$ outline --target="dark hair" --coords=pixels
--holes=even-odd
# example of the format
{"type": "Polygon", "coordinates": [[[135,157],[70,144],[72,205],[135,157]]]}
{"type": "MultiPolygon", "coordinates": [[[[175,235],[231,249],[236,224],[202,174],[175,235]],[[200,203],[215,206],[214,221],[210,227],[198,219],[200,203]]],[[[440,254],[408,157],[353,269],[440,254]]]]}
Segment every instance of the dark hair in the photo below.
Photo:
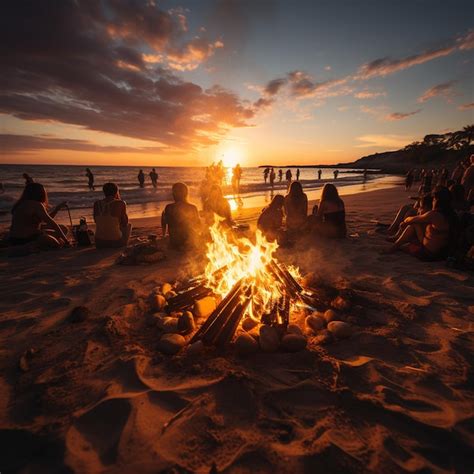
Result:
{"type": "Polygon", "coordinates": [[[288,196],[294,197],[298,197],[304,194],[303,189],[301,183],[297,181],[293,181],[290,186],[288,196]]]}
{"type": "Polygon", "coordinates": [[[280,194],[276,194],[272,200],[269,206],[269,208],[274,209],[282,208],[284,204],[284,196],[280,194]]]}
{"type": "Polygon", "coordinates": [[[419,207],[421,208],[425,208],[432,209],[432,204],[433,198],[432,196],[428,194],[429,195],[424,195],[420,200],[419,207]]]}
{"type": "Polygon", "coordinates": [[[452,196],[449,190],[445,187],[437,186],[433,194],[434,203],[433,204],[433,209],[441,213],[447,217],[450,217],[453,212],[452,205],[452,196]]]}
{"type": "Polygon", "coordinates": [[[46,190],[42,184],[34,182],[26,184],[21,196],[17,202],[13,205],[11,212],[13,213],[19,204],[24,201],[29,200],[36,201],[41,203],[45,206],[49,205],[48,204],[48,198],[46,190]]]}
{"type": "Polygon", "coordinates": [[[108,197],[115,196],[118,192],[119,188],[118,187],[115,183],[109,182],[108,182],[103,185],[103,192],[106,197],[108,197]]]}
{"type": "Polygon", "coordinates": [[[174,200],[177,202],[185,202],[187,198],[188,192],[188,188],[186,184],[181,182],[178,182],[172,185],[172,192],[174,200]]]}
{"type": "Polygon", "coordinates": [[[342,203],[342,199],[339,196],[337,189],[333,184],[328,183],[326,184],[325,184],[322,191],[321,198],[320,202],[326,201],[333,202],[338,204],[342,203]]]}

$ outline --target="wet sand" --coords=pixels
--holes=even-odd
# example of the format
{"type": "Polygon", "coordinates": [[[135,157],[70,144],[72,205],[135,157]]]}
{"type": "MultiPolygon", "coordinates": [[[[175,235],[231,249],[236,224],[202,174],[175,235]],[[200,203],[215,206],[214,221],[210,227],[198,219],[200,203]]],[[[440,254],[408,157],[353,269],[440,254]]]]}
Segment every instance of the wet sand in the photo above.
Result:
{"type": "MultiPolygon", "coordinates": [[[[196,256],[168,252],[166,261],[150,266],[121,267],[114,264],[118,250],[68,249],[13,259],[0,255],[0,348],[0,437],[3,453],[0,459],[1,472],[153,473],[158,472],[211,472],[239,473],[352,472],[473,472],[474,427],[473,359],[474,276],[446,267],[443,262],[423,263],[403,254],[380,255],[387,245],[382,236],[373,232],[373,218],[387,223],[409,194],[398,187],[345,196],[350,237],[343,242],[313,242],[304,237],[293,249],[277,250],[280,260],[300,266],[303,273],[313,272],[331,286],[354,290],[357,302],[349,319],[355,330],[350,339],[321,344],[317,337],[311,338],[307,349],[298,353],[258,353],[248,358],[237,357],[232,350],[221,352],[210,350],[199,356],[163,356],[155,348],[160,333],[147,314],[147,296],[160,283],[199,274],[204,261],[196,256]],[[84,322],[72,323],[67,318],[73,306],[85,305],[92,311],[84,322]]],[[[134,219],[134,238],[157,232],[158,218],[134,219]]],[[[259,209],[243,210],[237,217],[254,226],[259,209]]]]}

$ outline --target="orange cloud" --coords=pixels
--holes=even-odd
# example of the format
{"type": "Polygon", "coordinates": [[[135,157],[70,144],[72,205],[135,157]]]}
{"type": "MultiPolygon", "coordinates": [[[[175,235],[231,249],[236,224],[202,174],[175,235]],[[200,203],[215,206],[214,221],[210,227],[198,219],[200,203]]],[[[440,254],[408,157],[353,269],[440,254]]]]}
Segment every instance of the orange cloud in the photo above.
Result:
{"type": "Polygon", "coordinates": [[[421,108],[411,112],[404,113],[396,112],[390,114],[385,117],[385,120],[390,121],[396,121],[405,119],[421,112],[421,108]]]}
{"type": "Polygon", "coordinates": [[[448,82],[439,84],[432,87],[427,90],[419,97],[417,101],[421,103],[425,102],[435,97],[443,97],[449,101],[452,96],[454,95],[453,86],[457,81],[450,81],[448,82]]]}

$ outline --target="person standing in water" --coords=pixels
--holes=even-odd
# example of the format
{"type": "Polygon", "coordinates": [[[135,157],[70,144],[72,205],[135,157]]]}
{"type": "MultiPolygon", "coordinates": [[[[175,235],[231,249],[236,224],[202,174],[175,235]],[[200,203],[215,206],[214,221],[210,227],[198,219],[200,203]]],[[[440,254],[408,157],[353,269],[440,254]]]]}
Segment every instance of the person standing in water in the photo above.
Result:
{"type": "Polygon", "coordinates": [[[274,189],[274,184],[276,176],[274,169],[275,168],[271,168],[269,178],[270,185],[272,190],[274,189]]]}
{"type": "Polygon", "coordinates": [[[153,187],[156,188],[157,188],[157,185],[158,175],[155,168],[153,168],[151,172],[149,174],[152,184],[153,187]]]}
{"type": "Polygon", "coordinates": [[[28,175],[27,173],[23,173],[23,176],[22,174],[24,181],[25,179],[25,185],[30,184],[34,182],[33,178],[28,175]]]}
{"type": "Polygon", "coordinates": [[[334,175],[334,179],[336,180],[338,176],[339,172],[337,169],[336,170],[335,169],[333,173],[334,175]]]}
{"type": "Polygon", "coordinates": [[[321,180],[322,171],[320,168],[317,173],[318,173],[318,180],[321,180]]]}
{"type": "Polygon", "coordinates": [[[283,173],[282,169],[279,169],[278,176],[279,174],[279,182],[282,182],[283,177],[283,173]]]}
{"type": "Polygon", "coordinates": [[[296,181],[299,181],[300,175],[300,169],[298,168],[296,172],[296,181]]]}
{"type": "Polygon", "coordinates": [[[88,184],[89,190],[93,191],[95,190],[94,181],[94,176],[90,168],[86,168],[86,176],[88,179],[88,184]]]}
{"type": "Polygon", "coordinates": [[[263,173],[264,177],[264,181],[266,185],[267,181],[269,174],[270,171],[268,167],[266,168],[265,168],[263,173]]]}
{"type": "Polygon", "coordinates": [[[292,173],[290,169],[289,168],[286,172],[287,189],[289,189],[292,181],[292,173]]]}
{"type": "Polygon", "coordinates": [[[138,175],[138,179],[140,188],[144,188],[145,178],[145,176],[142,169],[140,169],[138,175]]]}

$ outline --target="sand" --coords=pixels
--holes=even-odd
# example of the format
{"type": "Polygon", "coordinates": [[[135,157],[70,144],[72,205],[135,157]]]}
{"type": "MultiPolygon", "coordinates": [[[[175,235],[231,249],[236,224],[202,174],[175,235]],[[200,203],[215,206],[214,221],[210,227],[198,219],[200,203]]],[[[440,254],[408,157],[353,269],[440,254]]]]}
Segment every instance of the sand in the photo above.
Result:
{"type": "MultiPolygon", "coordinates": [[[[312,338],[306,350],[296,353],[260,353],[241,359],[231,351],[218,352],[210,350],[198,356],[164,356],[155,351],[159,332],[145,313],[148,293],[159,283],[199,273],[203,259],[169,252],[165,261],[152,266],[115,266],[116,250],[68,249],[17,258],[0,257],[0,366],[0,472],[152,473],[161,472],[289,473],[302,472],[472,472],[474,467],[473,325],[474,307],[473,275],[445,267],[444,262],[422,263],[404,254],[380,255],[380,250],[388,246],[381,235],[374,233],[372,219],[389,220],[408,195],[399,187],[345,197],[350,237],[345,242],[321,242],[312,246],[303,238],[294,249],[277,251],[280,260],[300,266],[303,273],[313,271],[333,286],[353,289],[358,303],[349,319],[355,329],[352,338],[323,344],[312,338]],[[71,323],[67,317],[77,305],[85,305],[91,310],[83,322],[71,323]]],[[[158,219],[135,220],[134,236],[156,232],[158,219]]],[[[259,210],[245,210],[239,218],[254,224],[259,210]]]]}

